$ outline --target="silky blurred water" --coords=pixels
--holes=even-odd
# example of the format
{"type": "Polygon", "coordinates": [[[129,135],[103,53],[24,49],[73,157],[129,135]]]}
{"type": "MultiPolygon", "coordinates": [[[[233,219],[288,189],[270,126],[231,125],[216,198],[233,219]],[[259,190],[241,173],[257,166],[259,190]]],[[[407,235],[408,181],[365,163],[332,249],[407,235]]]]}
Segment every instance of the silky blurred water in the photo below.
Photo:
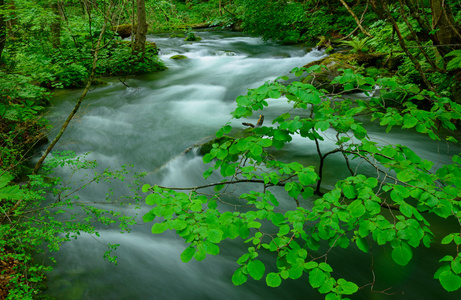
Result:
{"type": "MultiPolygon", "coordinates": [[[[265,43],[258,38],[230,32],[200,32],[201,42],[191,43],[164,35],[150,36],[149,40],[156,42],[161,51],[161,58],[169,66],[167,71],[126,79],[125,85],[115,78],[109,79],[109,85],[95,88],[88,94],[77,116],[65,133],[56,150],[72,150],[79,154],[88,153],[88,159],[95,159],[103,167],[115,168],[123,164],[134,164],[136,171],[149,172],[142,182],[170,186],[193,186],[203,183],[202,174],[205,169],[201,158],[193,151],[183,154],[186,149],[212,135],[223,125],[230,121],[234,128],[242,128],[241,120],[232,120],[230,114],[235,108],[235,98],[247,91],[279,76],[288,74],[292,68],[299,67],[324,56],[323,52],[295,46],[283,46],[271,42],[265,43]],[[177,53],[188,57],[184,60],[174,60],[169,58],[177,53]]],[[[179,256],[186,246],[172,231],[152,236],[150,229],[152,224],[143,224],[141,219],[130,234],[120,233],[117,227],[101,227],[101,237],[82,235],[76,240],[65,244],[56,256],[58,263],[48,275],[49,293],[59,299],[217,299],[221,300],[320,299],[325,297],[310,289],[306,275],[296,281],[287,280],[277,289],[267,287],[264,280],[258,282],[251,279],[242,286],[232,286],[231,277],[238,266],[235,262],[248,246],[239,239],[221,243],[221,254],[215,257],[209,256],[201,262],[182,263],[179,256]],[[104,261],[102,257],[108,242],[119,245],[117,266],[104,261]]],[[[365,287],[352,299],[460,299],[460,293],[450,294],[444,292],[432,277],[437,265],[437,260],[444,256],[436,249],[416,251],[412,262],[404,268],[393,263],[388,248],[376,248],[373,252],[376,279],[375,290],[391,289],[385,292],[369,293],[370,287],[365,287]],[[390,296],[385,293],[397,293],[390,296]]],[[[353,247],[328,255],[328,261],[338,269],[334,276],[365,284],[373,281],[370,255],[361,253],[353,247]]],[[[428,148],[428,140],[411,132],[386,133],[377,125],[367,121],[367,127],[372,135],[382,142],[400,143],[415,149],[425,158],[443,162],[452,154],[444,145],[428,148]]],[[[315,144],[295,135],[293,141],[287,148],[277,153],[281,159],[295,159],[307,164],[318,164],[315,144]]],[[[79,95],[79,90],[67,90],[56,93],[48,118],[58,126],[70,111],[79,95]]],[[[338,177],[347,176],[342,156],[333,154],[326,162],[324,189],[331,188],[338,177]]],[[[97,201],[105,196],[107,188],[112,187],[116,194],[123,194],[129,189],[121,185],[100,184],[81,190],[78,194],[83,201],[97,201]]],[[[269,101],[269,109],[264,112],[268,127],[273,118],[289,109],[289,104],[283,98],[269,101]]],[[[334,136],[334,132],[326,131],[322,150],[334,147],[334,142],[328,138],[334,136]]],[[[144,205],[140,211],[128,208],[124,209],[125,213],[143,215],[150,208],[144,205]]],[[[268,271],[274,268],[272,255],[263,255],[262,260],[268,262],[268,271]]],[[[295,203],[282,203],[283,210],[293,208],[295,203]]],[[[56,170],[57,175],[67,176],[68,169],[56,170]]],[[[257,121],[255,116],[249,122],[257,121]]]]}

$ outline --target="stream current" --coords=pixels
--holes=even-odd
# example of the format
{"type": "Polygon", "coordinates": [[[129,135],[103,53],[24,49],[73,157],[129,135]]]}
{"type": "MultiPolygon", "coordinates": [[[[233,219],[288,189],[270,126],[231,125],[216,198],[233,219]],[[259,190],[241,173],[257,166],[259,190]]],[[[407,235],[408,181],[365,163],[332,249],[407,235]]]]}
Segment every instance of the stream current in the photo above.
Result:
{"type": "MultiPolygon", "coordinates": [[[[89,153],[86,159],[95,160],[104,168],[133,163],[136,171],[149,173],[142,182],[167,186],[194,186],[204,183],[202,158],[192,151],[184,155],[184,150],[212,135],[227,121],[235,128],[243,128],[242,120],[232,120],[230,114],[236,107],[235,100],[238,95],[246,94],[247,89],[257,87],[266,81],[289,73],[292,68],[299,67],[324,56],[324,52],[293,46],[284,46],[232,32],[204,32],[198,33],[202,38],[201,42],[189,43],[180,38],[169,38],[166,34],[147,37],[161,49],[160,56],[169,69],[165,71],[128,79],[125,85],[116,79],[110,79],[108,85],[96,88],[88,94],[78,114],[63,136],[57,150],[73,150],[78,154],[89,153]],[[169,58],[177,53],[188,57],[183,60],[174,60],[169,58]]],[[[297,280],[285,280],[279,288],[267,288],[264,278],[260,282],[250,279],[243,286],[233,286],[231,276],[238,267],[236,260],[250,246],[239,240],[222,242],[219,256],[209,256],[203,261],[180,262],[180,254],[187,247],[181,238],[169,231],[159,235],[151,235],[151,224],[143,224],[141,219],[130,233],[121,233],[117,226],[100,228],[100,238],[83,234],[77,239],[65,244],[55,256],[58,263],[48,275],[48,293],[61,300],[146,299],[171,300],[194,299],[227,300],[324,299],[325,296],[309,288],[307,274],[297,280]],[[101,259],[108,243],[119,244],[117,266],[101,259]]],[[[371,293],[368,285],[351,299],[461,299],[460,292],[447,294],[433,278],[438,259],[444,256],[435,249],[415,250],[412,262],[406,267],[398,266],[391,260],[389,247],[373,250],[373,260],[353,247],[330,254],[327,261],[338,270],[333,276],[364,284],[374,282],[370,264],[374,265],[376,282],[371,293]]],[[[428,140],[412,132],[385,132],[375,124],[369,122],[367,129],[379,140],[407,145],[424,158],[443,163],[456,151],[443,145],[428,146],[428,140]]],[[[65,90],[56,93],[48,118],[58,127],[67,116],[81,92],[81,90],[65,90]]],[[[285,159],[292,159],[317,165],[316,147],[295,136],[291,144],[278,154],[285,159]]],[[[116,195],[126,194],[129,188],[119,185],[101,184],[90,186],[78,192],[78,196],[85,201],[101,201],[110,186],[116,195]]],[[[347,176],[346,170],[338,170],[337,166],[342,157],[334,155],[326,159],[324,188],[331,188],[338,177],[347,176]]],[[[282,100],[269,100],[269,109],[265,109],[266,125],[270,126],[273,117],[288,110],[290,105],[282,100]]],[[[151,208],[143,204],[141,210],[124,209],[125,213],[143,215],[151,208]]],[[[70,170],[64,168],[56,171],[57,176],[68,177],[70,170]]],[[[326,138],[325,149],[335,145],[326,138]]],[[[262,256],[262,260],[268,262],[274,258],[262,256]]],[[[293,202],[285,207],[293,209],[293,202]]],[[[266,272],[273,271],[266,265],[266,272]]],[[[248,122],[257,122],[255,117],[248,122]]]]}

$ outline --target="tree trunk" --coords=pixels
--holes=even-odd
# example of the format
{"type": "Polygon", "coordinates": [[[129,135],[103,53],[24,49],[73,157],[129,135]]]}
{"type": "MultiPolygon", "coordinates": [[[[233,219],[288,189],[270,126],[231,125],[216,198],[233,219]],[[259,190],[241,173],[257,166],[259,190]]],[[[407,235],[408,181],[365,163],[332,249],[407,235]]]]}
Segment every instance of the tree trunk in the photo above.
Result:
{"type": "Polygon", "coordinates": [[[59,14],[61,18],[62,21],[64,22],[68,21],[67,20],[64,10],[62,1],[58,1],[57,4],[58,4],[58,8],[59,14]]]}
{"type": "Polygon", "coordinates": [[[146,12],[145,5],[145,0],[137,0],[137,24],[135,40],[133,53],[135,54],[142,53],[142,58],[144,58],[145,54],[145,46],[147,30],[146,12]]]}
{"type": "Polygon", "coordinates": [[[51,23],[51,37],[52,45],[55,49],[60,47],[61,29],[61,17],[59,9],[59,6],[57,2],[55,2],[51,4],[51,8],[54,15],[54,17],[51,23]]]}
{"type": "MultiPolygon", "coordinates": [[[[0,60],[2,55],[2,54],[6,41],[7,34],[6,27],[6,22],[4,17],[3,14],[0,14],[0,60]]],[[[0,0],[0,8],[3,9],[4,1],[5,0],[0,0]]]]}
{"type": "Polygon", "coordinates": [[[430,0],[431,7],[432,19],[432,28],[433,30],[437,29],[436,36],[441,45],[446,45],[446,47],[439,47],[439,51],[442,56],[444,56],[454,48],[459,48],[459,46],[453,47],[454,44],[459,44],[461,41],[461,36],[459,32],[455,26],[454,18],[451,10],[449,6],[445,0],[430,0]]]}
{"type": "Polygon", "coordinates": [[[456,39],[456,30],[454,26],[454,20],[452,12],[449,6],[445,0],[431,0],[432,26],[433,29],[439,29],[436,34],[439,40],[443,44],[449,44],[453,43],[456,39]]]}

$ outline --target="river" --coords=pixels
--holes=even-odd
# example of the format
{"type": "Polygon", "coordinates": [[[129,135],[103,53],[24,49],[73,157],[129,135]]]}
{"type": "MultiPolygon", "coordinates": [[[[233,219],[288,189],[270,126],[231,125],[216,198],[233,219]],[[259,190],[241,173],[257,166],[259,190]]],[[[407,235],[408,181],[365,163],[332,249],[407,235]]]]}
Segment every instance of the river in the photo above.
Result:
{"type": "MultiPolygon", "coordinates": [[[[264,82],[289,73],[292,68],[299,67],[325,56],[323,52],[296,46],[283,46],[239,33],[202,31],[198,34],[203,38],[200,42],[188,43],[179,38],[169,38],[166,34],[147,37],[157,43],[168,69],[162,72],[130,78],[123,84],[117,79],[109,79],[108,85],[95,88],[88,94],[78,115],[64,134],[56,150],[72,150],[79,154],[88,153],[88,159],[97,161],[103,167],[115,168],[123,164],[134,164],[136,171],[149,173],[142,182],[170,186],[191,186],[203,183],[202,174],[205,168],[200,157],[192,151],[184,155],[184,150],[212,135],[228,121],[236,128],[242,128],[241,120],[232,120],[230,114],[235,108],[235,99],[249,88],[257,87],[264,82]],[[182,60],[169,59],[174,54],[182,54],[189,58],[182,60]]],[[[208,256],[203,262],[181,263],[180,254],[186,246],[183,241],[172,232],[152,236],[150,224],[143,224],[141,220],[130,233],[120,233],[117,226],[100,228],[101,238],[83,234],[77,239],[65,244],[55,256],[58,263],[48,275],[48,293],[61,300],[144,299],[206,299],[215,300],[324,299],[324,295],[320,295],[309,287],[307,275],[295,281],[287,280],[278,288],[268,288],[263,279],[259,282],[250,279],[245,285],[234,287],[231,281],[232,274],[238,266],[235,261],[248,247],[239,240],[222,242],[220,256],[208,256]],[[102,257],[108,243],[119,243],[117,266],[104,261],[102,257]]],[[[461,299],[461,293],[446,293],[433,278],[437,265],[438,249],[425,249],[415,252],[412,262],[404,268],[393,263],[388,247],[374,250],[375,290],[390,290],[370,293],[370,287],[363,288],[353,299],[461,299]]],[[[329,263],[338,268],[335,276],[362,283],[373,282],[370,256],[351,248],[329,256],[329,263]]],[[[394,143],[406,144],[424,157],[444,163],[452,153],[443,144],[429,147],[425,138],[410,132],[395,132],[387,135],[377,124],[369,123],[368,127],[375,137],[394,143]]],[[[55,124],[60,124],[73,107],[80,90],[67,90],[56,93],[48,118],[55,124]]],[[[291,146],[278,154],[287,159],[298,159],[316,164],[315,146],[295,137],[291,146]]],[[[108,187],[113,187],[115,195],[125,193],[128,188],[119,185],[102,184],[91,186],[78,192],[79,197],[88,201],[97,201],[104,198],[108,187]]],[[[324,188],[332,187],[339,172],[335,167],[340,156],[327,159],[324,188]]],[[[268,125],[272,117],[290,107],[285,101],[270,100],[270,110],[264,112],[268,125]]],[[[142,215],[151,208],[143,205],[140,212],[126,207],[125,213],[142,215]]],[[[56,171],[56,175],[67,177],[69,170],[65,168],[56,171]]]]}

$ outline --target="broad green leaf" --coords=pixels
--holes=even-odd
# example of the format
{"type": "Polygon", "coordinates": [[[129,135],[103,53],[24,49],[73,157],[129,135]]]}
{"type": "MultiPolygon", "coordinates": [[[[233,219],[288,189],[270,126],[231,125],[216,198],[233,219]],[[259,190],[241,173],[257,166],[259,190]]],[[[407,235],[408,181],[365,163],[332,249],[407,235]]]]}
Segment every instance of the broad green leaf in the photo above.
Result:
{"type": "Polygon", "coordinates": [[[461,274],[461,263],[459,259],[459,258],[457,259],[452,261],[451,264],[451,268],[455,274],[461,274]]]}
{"type": "Polygon", "coordinates": [[[303,275],[304,269],[302,264],[295,264],[297,265],[293,265],[289,270],[289,278],[294,279],[294,280],[299,278],[303,275]]]}
{"type": "Polygon", "coordinates": [[[402,202],[399,208],[403,215],[409,218],[412,216],[412,210],[413,212],[412,206],[406,203],[407,202],[402,202]]]}
{"type": "Polygon", "coordinates": [[[345,183],[342,188],[345,196],[349,199],[353,199],[356,198],[357,194],[356,196],[355,188],[352,186],[348,184],[346,185],[345,183]]]}
{"type": "Polygon", "coordinates": [[[340,300],[341,298],[340,296],[334,293],[330,293],[325,296],[325,300],[340,300]]]}
{"type": "Polygon", "coordinates": [[[204,246],[206,253],[213,255],[218,255],[220,251],[219,246],[218,246],[211,242],[207,240],[204,242],[204,246]]]}
{"type": "Polygon", "coordinates": [[[200,212],[202,209],[202,203],[195,200],[191,206],[190,207],[191,210],[195,212],[200,212]]]}
{"type": "Polygon", "coordinates": [[[146,191],[147,193],[150,187],[150,185],[148,184],[144,184],[142,187],[142,192],[146,193],[146,191]]]}
{"type": "Polygon", "coordinates": [[[312,269],[309,273],[309,282],[313,288],[318,288],[324,284],[325,280],[326,279],[325,274],[319,267],[312,269]]]}
{"type": "Polygon", "coordinates": [[[257,260],[252,260],[248,263],[247,267],[249,274],[252,278],[256,280],[260,280],[264,275],[265,271],[265,266],[261,261],[257,260]]]}
{"type": "Polygon", "coordinates": [[[330,292],[333,288],[335,286],[336,282],[333,278],[329,278],[319,289],[318,291],[323,294],[330,292]]]}
{"type": "Polygon", "coordinates": [[[412,257],[412,250],[407,244],[403,243],[400,245],[394,248],[392,252],[392,257],[395,262],[400,265],[404,266],[408,264],[412,257]]]}
{"type": "Polygon", "coordinates": [[[329,273],[333,272],[333,270],[329,264],[323,262],[319,264],[319,268],[326,272],[330,272],[329,273]]]}
{"type": "Polygon", "coordinates": [[[157,204],[157,201],[162,197],[158,194],[148,194],[150,195],[146,196],[146,204],[148,205],[152,205],[157,204]]]}
{"type": "Polygon", "coordinates": [[[451,271],[446,271],[440,274],[439,279],[440,282],[444,289],[450,292],[456,291],[457,290],[461,288],[461,276],[455,274],[450,270],[451,271]]]}
{"type": "Polygon", "coordinates": [[[350,211],[351,216],[357,218],[361,217],[366,211],[365,206],[363,205],[361,200],[356,200],[349,204],[350,205],[346,208],[350,211]]]}
{"type": "Polygon", "coordinates": [[[182,262],[183,261],[185,263],[189,262],[193,257],[196,251],[194,247],[190,246],[184,250],[181,254],[180,257],[182,262]]]}
{"type": "Polygon", "coordinates": [[[283,130],[282,130],[279,129],[274,132],[274,139],[284,142],[292,140],[291,139],[288,132],[283,130]]]}
{"type": "Polygon", "coordinates": [[[356,293],[358,291],[358,287],[355,283],[347,281],[341,278],[337,282],[341,290],[340,293],[348,295],[356,293]]]}
{"type": "Polygon", "coordinates": [[[196,251],[194,255],[194,257],[197,261],[201,261],[205,259],[206,257],[206,251],[203,243],[199,243],[198,245],[197,243],[196,251]]]}
{"type": "Polygon", "coordinates": [[[239,286],[237,285],[241,285],[247,281],[247,275],[243,274],[242,272],[242,268],[238,268],[234,273],[232,277],[232,281],[234,285],[239,286]]]}
{"type": "Polygon", "coordinates": [[[165,222],[161,222],[163,223],[155,223],[152,227],[152,233],[154,234],[158,234],[162,233],[168,229],[168,224],[165,222]]]}
{"type": "Polygon", "coordinates": [[[357,237],[356,241],[357,247],[361,250],[366,253],[369,251],[369,246],[367,242],[364,238],[358,237],[357,237]]]}
{"type": "Polygon", "coordinates": [[[223,234],[223,231],[222,231],[218,229],[212,229],[207,232],[207,238],[210,242],[214,243],[218,243],[221,242],[223,234]]]}
{"type": "Polygon", "coordinates": [[[315,128],[322,131],[326,131],[330,126],[330,123],[327,121],[320,121],[315,124],[315,128]]]}
{"type": "Polygon", "coordinates": [[[156,217],[156,216],[152,209],[151,211],[150,211],[143,216],[143,222],[147,223],[148,222],[152,222],[156,217]]]}
{"type": "Polygon", "coordinates": [[[252,221],[250,222],[249,222],[247,226],[249,227],[247,228],[259,228],[261,227],[261,223],[256,221],[252,221]]]}
{"type": "Polygon", "coordinates": [[[318,266],[318,263],[314,261],[311,261],[306,263],[305,262],[304,267],[307,271],[308,270],[315,268],[318,266]]]}
{"type": "Polygon", "coordinates": [[[279,274],[272,272],[266,276],[266,282],[269,287],[277,287],[281,285],[282,280],[279,274]]]}
{"type": "Polygon", "coordinates": [[[446,236],[442,239],[441,244],[448,244],[452,242],[454,237],[454,234],[450,234],[446,236]]]}
{"type": "Polygon", "coordinates": [[[257,142],[258,144],[259,145],[263,147],[270,147],[272,144],[272,140],[270,139],[262,139],[257,142]]]}

